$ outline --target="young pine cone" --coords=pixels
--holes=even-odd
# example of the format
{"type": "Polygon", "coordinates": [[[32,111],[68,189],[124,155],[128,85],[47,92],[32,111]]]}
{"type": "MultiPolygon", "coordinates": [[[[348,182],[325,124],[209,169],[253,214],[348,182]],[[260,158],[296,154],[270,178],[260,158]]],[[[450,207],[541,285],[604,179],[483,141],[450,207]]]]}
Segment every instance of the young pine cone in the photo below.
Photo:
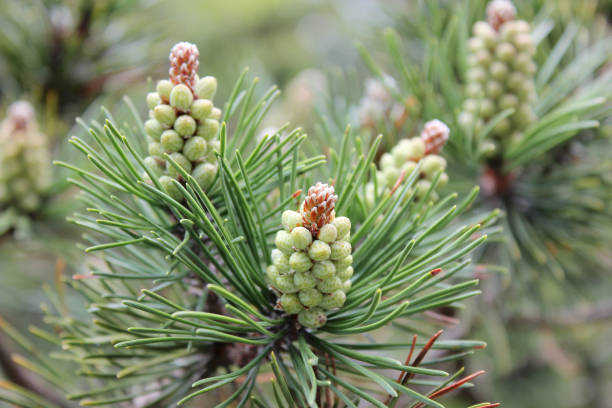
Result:
{"type": "Polygon", "coordinates": [[[426,122],[421,133],[421,138],[425,145],[425,154],[438,154],[448,140],[450,131],[447,125],[437,119],[426,122]]]}
{"type": "Polygon", "coordinates": [[[197,46],[194,44],[186,42],[180,42],[172,47],[169,57],[170,61],[169,77],[174,85],[185,84],[193,91],[197,78],[197,74],[199,66],[199,52],[197,46]]]}
{"type": "Polygon", "coordinates": [[[516,15],[516,9],[510,0],[492,0],[488,5],[486,11],[487,17],[487,21],[494,30],[498,31],[501,26],[505,23],[514,19],[516,15]]]}
{"type": "Polygon", "coordinates": [[[334,208],[338,197],[334,193],[334,187],[327,184],[322,184],[320,182],[310,188],[301,208],[304,226],[309,229],[313,236],[317,237],[319,233],[319,229],[326,224],[333,221],[335,213],[334,208]]]}

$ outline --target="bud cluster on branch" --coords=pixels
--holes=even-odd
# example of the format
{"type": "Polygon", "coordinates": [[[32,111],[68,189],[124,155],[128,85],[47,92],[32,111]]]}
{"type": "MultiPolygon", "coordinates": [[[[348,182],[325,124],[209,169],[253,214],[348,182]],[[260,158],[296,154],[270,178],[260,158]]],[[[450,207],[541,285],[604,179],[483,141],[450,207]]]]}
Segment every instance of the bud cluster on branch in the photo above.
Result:
{"type": "Polygon", "coordinates": [[[283,213],[282,222],[284,229],[277,232],[275,239],[276,248],[271,252],[272,264],[267,269],[267,277],[270,284],[280,295],[278,307],[288,314],[297,314],[299,323],[308,328],[317,328],[323,326],[327,320],[325,311],[341,307],[346,299],[346,293],[351,287],[351,278],[353,274],[350,238],[351,221],[346,217],[335,217],[335,203],[338,197],[334,193],[334,188],[325,184],[318,183],[310,188],[299,212],[288,210],[283,213]]]}
{"type": "Polygon", "coordinates": [[[9,107],[7,116],[0,126],[0,207],[14,207],[23,212],[33,212],[39,208],[43,197],[51,182],[50,160],[46,136],[39,131],[32,106],[26,101],[17,101],[9,107]]]}
{"type": "MultiPolygon", "coordinates": [[[[384,153],[380,160],[380,170],[377,174],[378,191],[375,191],[375,186],[373,182],[366,184],[366,202],[370,208],[375,205],[375,192],[377,197],[383,193],[391,190],[403,174],[406,179],[416,168],[418,163],[422,162],[419,177],[415,187],[417,198],[423,198],[430,188],[431,184],[437,173],[441,171],[436,188],[443,188],[448,183],[448,175],[444,172],[447,164],[445,159],[437,154],[442,148],[448,139],[450,129],[441,121],[435,119],[426,123],[420,136],[401,140],[392,148],[390,153],[384,153]]],[[[430,198],[435,201],[437,197],[436,191],[432,191],[430,198]]]]}
{"type": "Polygon", "coordinates": [[[514,20],[515,8],[509,0],[495,0],[490,3],[487,9],[488,22],[480,21],[473,25],[473,36],[469,41],[469,50],[466,92],[467,98],[464,102],[462,111],[459,116],[459,122],[467,129],[480,132],[495,115],[507,109],[513,109],[513,114],[499,121],[491,131],[497,142],[518,141],[527,127],[534,122],[536,118],[531,106],[535,99],[534,77],[536,66],[533,60],[535,52],[535,44],[530,32],[530,25],[522,20],[514,20]]]}
{"type": "Polygon", "coordinates": [[[145,164],[157,177],[168,194],[176,200],[182,200],[182,194],[173,183],[173,179],[183,181],[179,170],[165,159],[166,154],[187,172],[191,174],[202,188],[207,189],[212,183],[217,173],[217,161],[215,153],[219,151],[218,133],[221,110],[213,106],[212,100],[216,92],[217,82],[213,76],[198,77],[197,72],[199,65],[198,58],[199,54],[196,45],[183,42],[175,45],[170,54],[170,79],[158,81],[157,91],[147,95],[150,119],[145,122],[145,130],[149,139],[148,152],[150,156],[145,159],[145,164]]]}

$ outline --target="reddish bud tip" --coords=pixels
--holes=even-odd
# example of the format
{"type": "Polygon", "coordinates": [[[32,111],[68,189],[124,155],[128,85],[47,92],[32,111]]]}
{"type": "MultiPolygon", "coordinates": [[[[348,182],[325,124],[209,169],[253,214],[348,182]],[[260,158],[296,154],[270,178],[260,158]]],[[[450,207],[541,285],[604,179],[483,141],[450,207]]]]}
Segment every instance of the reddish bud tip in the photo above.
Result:
{"type": "Polygon", "coordinates": [[[196,45],[188,42],[179,42],[172,48],[169,56],[170,64],[169,74],[171,81],[174,85],[185,84],[193,91],[196,81],[199,64],[199,52],[196,45]]]}

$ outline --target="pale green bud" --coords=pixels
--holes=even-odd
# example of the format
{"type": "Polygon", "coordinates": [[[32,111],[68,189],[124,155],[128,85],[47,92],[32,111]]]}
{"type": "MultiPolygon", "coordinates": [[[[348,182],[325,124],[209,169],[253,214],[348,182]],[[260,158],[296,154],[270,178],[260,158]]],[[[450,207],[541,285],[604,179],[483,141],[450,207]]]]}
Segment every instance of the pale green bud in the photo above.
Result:
{"type": "Polygon", "coordinates": [[[293,246],[299,250],[303,250],[307,248],[312,242],[312,235],[310,231],[304,227],[300,226],[295,228],[291,231],[291,235],[293,240],[293,246]]]}
{"type": "Polygon", "coordinates": [[[477,52],[481,50],[486,50],[486,46],[484,42],[481,38],[477,37],[471,37],[468,41],[468,48],[470,52],[475,54],[477,52]]]}
{"type": "Polygon", "coordinates": [[[349,255],[342,258],[338,259],[334,261],[334,265],[336,265],[336,270],[347,268],[353,264],[353,255],[349,255]]]}
{"type": "Polygon", "coordinates": [[[322,309],[318,308],[312,308],[305,310],[301,311],[298,315],[298,320],[301,325],[307,328],[316,329],[321,327],[326,324],[327,319],[325,314],[322,309]]]}
{"type": "Polygon", "coordinates": [[[295,211],[287,210],[282,213],[282,224],[286,230],[290,231],[297,227],[302,225],[303,223],[301,214],[295,211]]]}
{"type": "Polygon", "coordinates": [[[172,90],[170,94],[170,105],[180,111],[184,112],[188,111],[193,101],[193,95],[190,89],[187,85],[183,84],[177,84],[172,90]]]}
{"type": "Polygon", "coordinates": [[[400,172],[402,172],[407,176],[409,176],[415,169],[417,165],[417,163],[413,161],[407,161],[407,162],[403,164],[400,168],[400,172]]]}
{"type": "Polygon", "coordinates": [[[493,130],[494,133],[500,136],[503,136],[508,133],[511,128],[511,122],[506,118],[498,122],[493,130]]]}
{"type": "Polygon", "coordinates": [[[472,113],[476,113],[479,111],[480,103],[478,100],[472,99],[466,99],[464,102],[464,109],[469,112],[472,113]]]}
{"type": "Polygon", "coordinates": [[[523,84],[526,80],[524,76],[524,75],[519,72],[513,72],[509,77],[507,82],[507,86],[511,89],[515,91],[518,91],[523,85],[523,84]]]}
{"type": "Polygon", "coordinates": [[[329,245],[324,242],[319,240],[315,240],[310,247],[308,253],[311,259],[315,261],[323,261],[329,259],[331,253],[331,249],[329,245]]]}
{"type": "Polygon", "coordinates": [[[536,120],[536,116],[530,106],[523,104],[517,111],[515,117],[515,121],[520,129],[524,129],[536,120]]]}
{"type": "Polygon", "coordinates": [[[328,295],[324,295],[322,300],[319,306],[324,309],[329,310],[338,308],[342,307],[346,300],[346,296],[345,292],[340,289],[328,295]]]}
{"type": "Polygon", "coordinates": [[[419,137],[415,138],[411,138],[411,148],[408,157],[409,160],[418,161],[425,155],[425,149],[426,149],[424,141],[419,137]]]}
{"type": "Polygon", "coordinates": [[[210,118],[216,120],[220,120],[222,115],[222,110],[216,107],[213,107],[212,112],[211,110],[210,118]]]}
{"type": "Polygon", "coordinates": [[[305,309],[300,302],[298,296],[295,294],[283,294],[280,299],[279,302],[283,310],[288,314],[296,314],[305,309]]]}
{"type": "Polygon", "coordinates": [[[333,276],[336,272],[336,268],[334,264],[330,261],[324,261],[318,262],[313,265],[312,272],[314,276],[318,279],[327,279],[333,276]]]}
{"type": "Polygon", "coordinates": [[[206,76],[199,79],[196,83],[194,89],[196,95],[201,99],[206,99],[211,100],[213,99],[217,89],[217,81],[215,77],[210,76],[206,76]]]}
{"type": "Polygon", "coordinates": [[[352,247],[350,243],[346,241],[337,241],[331,244],[331,253],[330,258],[333,260],[338,260],[346,257],[351,254],[352,247]]]}
{"type": "Polygon", "coordinates": [[[148,156],[150,157],[147,157],[143,160],[146,167],[157,177],[158,177],[162,175],[164,169],[162,167],[154,157],[148,156]]]}
{"type": "Polygon", "coordinates": [[[268,280],[271,284],[275,284],[277,277],[281,275],[280,274],[279,269],[274,265],[269,265],[266,269],[266,275],[268,280]]]}
{"type": "MultiPolygon", "coordinates": [[[[181,167],[188,173],[190,173],[192,169],[192,165],[190,161],[186,157],[180,153],[176,152],[171,154],[170,157],[181,167]]],[[[168,173],[171,177],[176,178],[180,175],[179,171],[170,163],[168,163],[167,168],[168,173]]]]}
{"type": "Polygon", "coordinates": [[[300,302],[305,306],[310,308],[320,305],[319,304],[322,300],[323,296],[319,290],[312,288],[308,289],[302,290],[298,294],[300,302]]]}
{"type": "Polygon", "coordinates": [[[219,123],[216,119],[207,118],[198,126],[197,131],[197,135],[204,137],[208,142],[216,137],[219,130],[219,123]]]}
{"type": "Polygon", "coordinates": [[[290,271],[289,260],[289,256],[285,253],[280,250],[275,248],[271,252],[271,258],[273,263],[277,268],[280,274],[285,274],[290,271]]]}
{"type": "Polygon", "coordinates": [[[189,115],[185,114],[178,117],[174,123],[174,129],[182,136],[187,138],[191,136],[195,133],[197,125],[194,119],[189,115]]]}
{"type": "Polygon", "coordinates": [[[425,157],[422,161],[421,173],[422,171],[428,179],[432,179],[435,174],[439,171],[445,169],[447,164],[445,159],[438,155],[432,154],[425,157]]]}
{"type": "Polygon", "coordinates": [[[352,285],[352,281],[351,280],[347,280],[343,282],[342,286],[342,290],[346,293],[351,289],[352,285]]]}
{"type": "Polygon", "coordinates": [[[444,188],[448,183],[449,177],[447,173],[443,172],[440,176],[438,182],[438,188],[444,188]]]}
{"type": "Polygon", "coordinates": [[[511,62],[515,58],[516,54],[516,50],[514,46],[507,42],[505,42],[500,44],[496,47],[495,52],[496,57],[506,62],[511,62]]]}
{"type": "Polygon", "coordinates": [[[166,128],[172,126],[172,125],[176,119],[176,115],[175,110],[170,106],[165,104],[161,104],[156,106],[153,110],[153,116],[160,124],[166,128]]]}
{"type": "Polygon", "coordinates": [[[337,231],[337,238],[342,239],[350,233],[351,227],[351,222],[349,218],[344,216],[342,217],[336,217],[332,222],[332,224],[336,227],[337,231]]]}
{"type": "Polygon", "coordinates": [[[161,103],[161,99],[160,95],[156,92],[151,92],[147,94],[146,98],[146,102],[149,109],[153,109],[158,105],[161,103]]]}
{"type": "Polygon", "coordinates": [[[295,286],[293,282],[293,275],[279,275],[276,280],[273,286],[281,292],[284,293],[295,293],[299,291],[295,286]]]}
{"type": "Polygon", "coordinates": [[[201,121],[207,118],[211,114],[213,107],[212,101],[205,99],[196,99],[191,106],[191,115],[196,119],[201,121]]]}
{"type": "Polygon", "coordinates": [[[474,23],[473,29],[473,33],[476,37],[480,38],[487,47],[490,48],[495,45],[496,39],[496,33],[494,29],[488,24],[482,21],[474,23]]]}
{"type": "Polygon", "coordinates": [[[160,140],[160,143],[165,152],[172,153],[180,151],[183,147],[183,139],[178,133],[173,130],[167,130],[162,133],[160,140]]]}
{"type": "Polygon", "coordinates": [[[335,276],[332,276],[332,277],[319,281],[317,285],[318,290],[324,293],[331,293],[341,288],[342,288],[342,282],[339,277],[335,276]]]}
{"type": "Polygon", "coordinates": [[[476,51],[475,56],[477,64],[481,66],[482,67],[488,67],[491,62],[491,55],[488,51],[484,50],[481,50],[477,52],[476,51]]]}
{"type": "Polygon", "coordinates": [[[483,94],[483,89],[480,83],[469,83],[466,88],[466,95],[471,98],[478,98],[482,96],[483,94]]]}
{"type": "Polygon", "coordinates": [[[186,141],[183,149],[183,153],[190,161],[195,161],[205,156],[207,152],[207,143],[205,139],[201,137],[197,136],[191,138],[186,141]]]}
{"type": "Polygon", "coordinates": [[[380,161],[380,165],[381,169],[392,167],[395,165],[393,156],[389,153],[385,153],[381,156],[380,161]]]}
{"type": "Polygon", "coordinates": [[[431,182],[427,180],[423,179],[422,179],[417,182],[416,189],[416,197],[420,199],[423,199],[430,188],[431,186],[431,182]]]}
{"type": "Polygon", "coordinates": [[[352,266],[349,266],[343,269],[337,270],[337,276],[341,281],[345,281],[353,276],[354,270],[352,266]]]}
{"type": "Polygon", "coordinates": [[[155,119],[149,119],[144,123],[144,127],[146,134],[156,141],[159,141],[161,135],[164,129],[163,128],[161,124],[155,119]]]}
{"type": "Polygon", "coordinates": [[[192,175],[200,187],[206,190],[213,182],[217,172],[217,168],[214,164],[208,163],[199,163],[193,170],[192,175]]]}
{"type": "Polygon", "coordinates": [[[282,230],[278,231],[275,237],[275,243],[276,247],[282,251],[287,254],[291,254],[293,251],[293,240],[291,234],[286,231],[282,230]]]}
{"type": "Polygon", "coordinates": [[[533,56],[535,54],[536,48],[533,40],[530,34],[524,33],[519,33],[516,37],[514,41],[516,48],[520,51],[525,53],[529,56],[533,56]]]}
{"type": "Polygon", "coordinates": [[[167,176],[162,176],[158,179],[161,185],[167,194],[175,200],[180,202],[183,198],[183,195],[179,189],[174,183],[172,178],[167,176]]]}
{"type": "Polygon", "coordinates": [[[311,272],[307,271],[305,272],[297,272],[293,275],[294,281],[294,285],[300,290],[310,289],[315,287],[317,285],[317,281],[311,272]]]}
{"type": "Polygon", "coordinates": [[[502,94],[504,89],[502,84],[500,82],[493,80],[491,80],[487,82],[486,89],[487,96],[494,99],[498,98],[502,94]]]}
{"type": "Polygon", "coordinates": [[[161,157],[164,152],[163,148],[159,142],[150,142],[148,145],[148,151],[149,155],[161,157]]]}
{"type": "Polygon", "coordinates": [[[503,110],[507,109],[512,108],[516,109],[518,107],[519,101],[518,97],[516,95],[512,94],[505,94],[500,98],[499,103],[500,108],[503,110]]]}
{"type": "Polygon", "coordinates": [[[508,66],[504,63],[500,61],[494,61],[491,65],[489,69],[491,76],[495,79],[503,83],[503,82],[507,77],[509,73],[509,71],[508,66]]]}
{"type": "Polygon", "coordinates": [[[337,236],[337,231],[336,227],[332,224],[326,224],[319,230],[319,234],[318,239],[329,244],[336,240],[337,236]]]}
{"type": "Polygon", "coordinates": [[[485,98],[480,101],[480,116],[486,119],[492,117],[495,112],[495,105],[491,99],[485,98]]]}
{"type": "Polygon", "coordinates": [[[383,174],[385,182],[385,184],[389,186],[393,186],[399,177],[400,175],[399,169],[395,167],[390,167],[385,169],[384,168],[383,174]]]}
{"type": "MultiPolygon", "coordinates": [[[[306,253],[300,252],[295,252],[290,255],[289,262],[291,268],[297,272],[304,272],[309,270],[312,266],[312,261],[306,253]]],[[[284,232],[286,231],[281,231],[284,232]]]]}
{"type": "Polygon", "coordinates": [[[172,91],[173,87],[172,83],[168,80],[160,80],[157,84],[156,90],[161,99],[166,103],[169,101],[171,91],[172,91]]]}

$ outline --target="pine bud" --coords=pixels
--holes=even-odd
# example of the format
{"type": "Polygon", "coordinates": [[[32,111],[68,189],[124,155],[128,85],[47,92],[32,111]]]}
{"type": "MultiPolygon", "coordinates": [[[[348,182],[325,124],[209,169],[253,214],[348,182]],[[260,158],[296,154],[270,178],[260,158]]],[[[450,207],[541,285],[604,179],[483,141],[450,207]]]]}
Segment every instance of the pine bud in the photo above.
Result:
{"type": "Polygon", "coordinates": [[[352,265],[353,259],[352,255],[348,255],[348,256],[335,260],[334,263],[337,271],[348,267],[352,265]]]}
{"type": "Polygon", "coordinates": [[[389,168],[395,166],[395,162],[393,156],[389,153],[385,153],[381,156],[380,161],[380,165],[381,169],[389,168]]]}
{"type": "Polygon", "coordinates": [[[160,143],[165,152],[172,153],[180,151],[183,147],[183,139],[176,131],[172,130],[167,130],[162,133],[160,140],[160,143]]]}
{"type": "Polygon", "coordinates": [[[420,199],[423,199],[431,187],[431,182],[427,180],[423,179],[422,179],[417,182],[416,189],[416,197],[420,199]]]}
{"type": "Polygon", "coordinates": [[[518,106],[520,102],[517,96],[513,94],[505,94],[500,98],[499,103],[500,108],[503,110],[511,108],[516,109],[518,106]]]}
{"type": "Polygon", "coordinates": [[[300,302],[298,296],[295,294],[283,294],[279,301],[280,305],[285,312],[289,314],[297,314],[305,309],[300,302]]]}
{"type": "Polygon", "coordinates": [[[330,258],[333,260],[337,260],[345,258],[351,254],[351,244],[346,241],[337,241],[331,244],[331,253],[330,258]]]}
{"type": "Polygon", "coordinates": [[[204,137],[205,140],[209,141],[216,137],[219,130],[219,123],[216,119],[207,118],[198,126],[197,131],[197,135],[204,137]]]}
{"type": "Polygon", "coordinates": [[[273,264],[277,267],[278,271],[282,274],[288,273],[290,269],[289,262],[289,256],[285,253],[278,249],[273,249],[271,252],[271,257],[273,264]]]}
{"type": "Polygon", "coordinates": [[[219,120],[220,120],[222,115],[222,111],[218,108],[217,107],[213,107],[212,112],[211,110],[210,118],[218,121],[219,120]]]}
{"type": "Polygon", "coordinates": [[[507,77],[509,73],[509,70],[507,65],[503,62],[500,61],[496,61],[491,64],[490,69],[491,76],[495,79],[501,82],[503,82],[507,77]]]}
{"type": "Polygon", "coordinates": [[[426,155],[439,153],[442,148],[448,139],[450,131],[447,125],[437,119],[435,119],[425,123],[424,127],[421,133],[421,139],[423,140],[425,148],[424,152],[426,155]]]}
{"type": "Polygon", "coordinates": [[[309,230],[305,228],[300,226],[295,228],[291,231],[291,235],[293,240],[293,246],[299,250],[303,250],[307,248],[312,242],[312,236],[309,230]]]}
{"type": "Polygon", "coordinates": [[[183,154],[191,161],[195,161],[205,156],[207,152],[207,143],[205,139],[201,137],[197,136],[191,138],[186,141],[183,150],[183,154]]]}
{"type": "Polygon", "coordinates": [[[313,289],[317,285],[317,281],[311,272],[305,271],[307,272],[297,272],[293,275],[294,283],[295,287],[299,290],[313,289]]]}
{"type": "Polygon", "coordinates": [[[217,168],[214,164],[208,163],[199,163],[194,169],[191,175],[202,189],[207,189],[213,182],[217,172],[217,168]]]}
{"type": "Polygon", "coordinates": [[[273,286],[281,292],[284,293],[295,293],[299,290],[295,287],[292,275],[279,275],[276,280],[273,286]]]}
{"type": "Polygon", "coordinates": [[[191,108],[191,116],[200,121],[202,121],[212,114],[213,105],[211,101],[206,99],[197,99],[192,103],[191,108]]]}
{"type": "Polygon", "coordinates": [[[318,230],[324,225],[332,221],[334,217],[334,207],[338,197],[334,193],[334,187],[326,184],[318,183],[307,191],[308,193],[301,207],[304,226],[309,229],[314,237],[318,237],[318,230]]]}
{"type": "Polygon", "coordinates": [[[342,290],[346,293],[351,289],[352,285],[352,281],[351,280],[347,280],[342,283],[342,290]]]}
{"type": "Polygon", "coordinates": [[[312,269],[312,272],[315,277],[322,280],[330,278],[336,273],[336,268],[334,264],[330,261],[325,260],[320,262],[315,263],[312,269]]]}
{"type": "MultiPolygon", "coordinates": [[[[312,266],[312,262],[308,255],[302,252],[295,252],[290,255],[289,262],[291,268],[297,272],[304,272],[309,270],[312,266]]],[[[283,230],[279,232],[284,232],[283,230]]]]}
{"type": "Polygon", "coordinates": [[[322,300],[319,306],[324,309],[329,310],[339,308],[344,305],[346,299],[346,295],[343,290],[339,289],[330,294],[324,295],[322,300]]]}
{"type": "Polygon", "coordinates": [[[319,240],[315,240],[312,244],[309,249],[308,254],[312,260],[317,261],[323,261],[329,259],[331,253],[331,249],[328,244],[324,242],[319,240]]]}
{"type": "Polygon", "coordinates": [[[172,90],[170,94],[170,105],[174,108],[178,110],[183,112],[187,112],[192,104],[193,100],[193,95],[190,89],[187,85],[181,84],[177,84],[172,90]]]}
{"type": "Polygon", "coordinates": [[[198,80],[195,86],[194,91],[198,98],[203,99],[207,99],[212,101],[215,95],[217,88],[217,81],[215,77],[210,76],[206,76],[198,80]]]}
{"type": "Polygon", "coordinates": [[[160,184],[168,195],[172,198],[177,201],[181,201],[183,199],[183,195],[179,189],[174,183],[172,178],[167,176],[161,176],[159,179],[160,184]]]}
{"type": "Polygon", "coordinates": [[[195,120],[190,116],[185,114],[178,117],[174,123],[174,128],[178,134],[186,138],[191,137],[195,132],[197,126],[195,120]]]}
{"type": "Polygon", "coordinates": [[[337,237],[340,239],[344,239],[349,233],[350,235],[351,226],[351,222],[349,218],[347,217],[336,217],[332,222],[332,224],[336,227],[337,231],[337,237]]]}
{"type": "Polygon", "coordinates": [[[515,47],[511,43],[505,42],[500,44],[496,47],[495,52],[496,57],[505,62],[511,62],[517,55],[515,47]]]}
{"type": "Polygon", "coordinates": [[[293,240],[291,234],[286,231],[282,230],[277,232],[275,239],[275,243],[276,247],[282,251],[287,254],[291,254],[293,251],[293,240]]]}
{"type": "Polygon", "coordinates": [[[331,293],[337,290],[342,288],[342,282],[338,276],[332,276],[332,277],[319,281],[317,285],[318,290],[324,293],[331,293]]]}
{"type": "Polygon", "coordinates": [[[516,13],[516,9],[512,3],[508,0],[492,0],[488,5],[486,10],[487,18],[489,24],[494,30],[498,31],[500,27],[509,21],[514,20],[516,13]]]}
{"type": "Polygon", "coordinates": [[[316,289],[312,288],[311,289],[307,289],[299,291],[299,299],[302,305],[306,307],[311,308],[319,305],[323,297],[320,291],[316,289]]]}
{"type": "Polygon", "coordinates": [[[279,269],[274,265],[269,265],[266,269],[266,276],[268,280],[271,284],[274,284],[277,278],[280,274],[279,269]]]}
{"type": "Polygon", "coordinates": [[[496,99],[501,96],[504,90],[503,86],[500,82],[493,80],[491,80],[487,82],[486,89],[486,94],[491,98],[496,99]]]}
{"type": "MultiPolygon", "coordinates": [[[[192,165],[190,161],[183,155],[181,153],[175,152],[170,155],[171,158],[183,169],[188,173],[190,173],[192,169],[192,165]]],[[[177,179],[180,173],[170,162],[167,166],[167,171],[169,176],[177,179]]]]}
{"type": "Polygon", "coordinates": [[[153,110],[153,116],[162,126],[166,128],[171,127],[176,119],[176,114],[173,108],[169,105],[161,104],[156,106],[153,110]]]}
{"type": "Polygon", "coordinates": [[[144,127],[146,134],[152,138],[153,140],[158,141],[160,140],[160,137],[164,129],[163,128],[161,124],[155,119],[149,119],[144,123],[144,127]]]}
{"type": "Polygon", "coordinates": [[[349,266],[343,269],[337,270],[337,277],[343,282],[349,279],[353,276],[354,271],[352,266],[349,266]]]}
{"type": "Polygon", "coordinates": [[[163,148],[159,142],[150,142],[148,145],[148,151],[149,155],[161,157],[164,152],[163,148]]]}
{"type": "Polygon", "coordinates": [[[314,329],[322,327],[326,323],[327,319],[325,314],[322,309],[318,308],[312,308],[305,310],[301,311],[298,315],[298,320],[301,325],[308,328],[314,329]]]}
{"type": "Polygon", "coordinates": [[[302,217],[300,213],[295,211],[289,210],[285,210],[282,215],[282,224],[286,230],[290,231],[297,227],[302,225],[302,217]]]}
{"type": "Polygon", "coordinates": [[[494,29],[488,24],[484,22],[476,22],[473,27],[473,33],[476,37],[481,39],[487,48],[491,49],[494,45],[496,41],[496,33],[494,29]]]}
{"type": "Polygon", "coordinates": [[[196,83],[197,73],[199,66],[199,51],[195,45],[187,42],[181,42],[174,45],[169,55],[170,63],[169,75],[171,80],[174,85],[183,84],[187,86],[189,90],[193,89],[196,83]]]}
{"type": "Polygon", "coordinates": [[[439,188],[443,188],[448,184],[449,178],[448,174],[444,172],[439,176],[437,187],[439,188]]]}
{"type": "Polygon", "coordinates": [[[425,157],[422,161],[422,165],[421,170],[424,174],[426,178],[431,179],[437,172],[446,168],[446,161],[443,157],[436,155],[431,154],[425,157]]]}
{"type": "Polygon", "coordinates": [[[405,176],[410,176],[411,173],[416,169],[417,165],[417,163],[413,161],[407,161],[407,162],[403,164],[400,168],[400,172],[405,174],[405,176]]]}
{"type": "Polygon", "coordinates": [[[155,158],[151,156],[147,157],[143,160],[146,167],[157,177],[161,176],[163,172],[164,169],[163,169],[155,158]]]}
{"type": "Polygon", "coordinates": [[[169,102],[170,94],[173,88],[173,87],[172,83],[168,80],[160,80],[157,84],[156,90],[161,99],[163,103],[167,103],[169,102]]]}
{"type": "Polygon", "coordinates": [[[161,99],[160,95],[156,92],[151,92],[147,94],[146,98],[146,102],[149,109],[153,109],[158,105],[161,103],[161,99]]]}
{"type": "Polygon", "coordinates": [[[332,224],[326,224],[320,229],[319,234],[319,240],[320,240],[329,244],[336,240],[337,236],[337,231],[336,227],[332,224]]]}

